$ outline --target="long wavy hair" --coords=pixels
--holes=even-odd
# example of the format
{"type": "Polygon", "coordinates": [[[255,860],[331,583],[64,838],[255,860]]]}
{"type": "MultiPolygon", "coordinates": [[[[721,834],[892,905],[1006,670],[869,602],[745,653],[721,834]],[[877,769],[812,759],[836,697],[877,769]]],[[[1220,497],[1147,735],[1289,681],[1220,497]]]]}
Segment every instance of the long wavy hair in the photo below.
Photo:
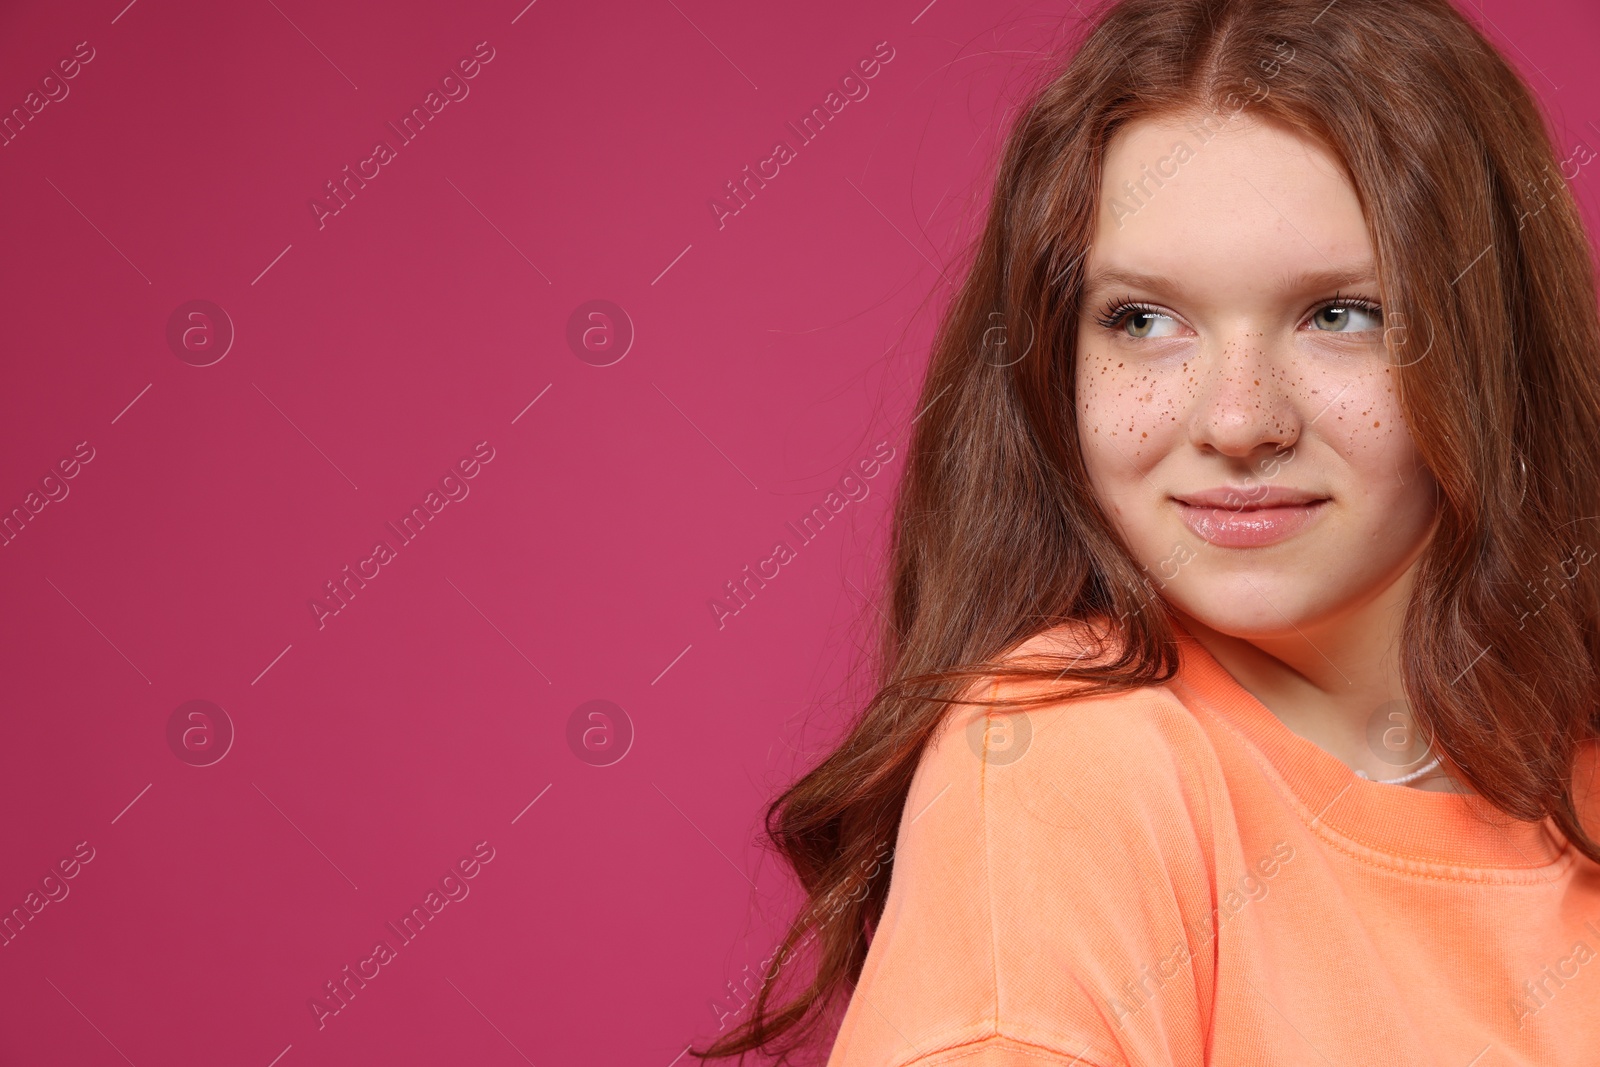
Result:
{"type": "Polygon", "coordinates": [[[1571,769],[1579,742],[1597,736],[1600,568],[1586,566],[1600,548],[1600,327],[1590,246],[1566,180],[1591,156],[1560,158],[1530,90],[1476,28],[1444,0],[1121,0],[1085,26],[1064,62],[1031,92],[1004,145],[984,226],[935,337],[893,517],[876,693],[833,751],[770,804],[765,829],[806,893],[743,1023],[695,1055],[708,1060],[759,1050],[782,1061],[813,1040],[858,979],[887,894],[901,812],[919,759],[946,711],[985,677],[1055,680],[1077,692],[1114,692],[1164,682],[1177,668],[1172,620],[1094,499],[1078,445],[1074,391],[1078,305],[1107,144],[1130,121],[1166,116],[1248,114],[1324,143],[1346,165],[1376,249],[1387,333],[1409,429],[1440,488],[1440,516],[1405,617],[1400,651],[1404,688],[1419,727],[1479,794],[1515,819],[1552,821],[1586,857],[1600,859],[1575,810],[1571,769]],[[1030,636],[1066,622],[1114,619],[1115,651],[1084,662],[1000,659],[1030,636]]]}

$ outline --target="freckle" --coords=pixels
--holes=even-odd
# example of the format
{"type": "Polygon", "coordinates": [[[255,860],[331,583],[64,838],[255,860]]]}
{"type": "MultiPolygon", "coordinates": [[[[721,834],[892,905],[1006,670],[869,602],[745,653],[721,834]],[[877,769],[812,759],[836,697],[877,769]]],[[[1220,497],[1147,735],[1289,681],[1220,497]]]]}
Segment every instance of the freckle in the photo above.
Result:
{"type": "Polygon", "coordinates": [[[1380,426],[1380,421],[1375,421],[1373,425],[1375,429],[1380,426]]]}

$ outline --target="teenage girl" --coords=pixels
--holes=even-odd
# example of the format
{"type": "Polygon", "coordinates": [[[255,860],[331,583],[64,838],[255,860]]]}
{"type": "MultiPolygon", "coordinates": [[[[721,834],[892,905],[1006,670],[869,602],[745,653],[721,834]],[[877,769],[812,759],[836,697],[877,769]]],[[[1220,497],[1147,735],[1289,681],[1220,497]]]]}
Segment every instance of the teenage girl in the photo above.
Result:
{"type": "Polygon", "coordinates": [[[881,689],[836,749],[772,805],[768,826],[807,894],[747,1021],[700,1056],[820,1044],[831,1067],[1142,1067],[1375,1065],[1594,1067],[1600,1059],[1600,800],[1595,790],[1600,599],[1600,335],[1591,253],[1568,182],[1591,181],[1589,147],[1554,145],[1532,94],[1504,59],[1446,0],[1124,0],[1103,13],[1011,130],[975,256],[936,338],[895,514],[881,689]]]}

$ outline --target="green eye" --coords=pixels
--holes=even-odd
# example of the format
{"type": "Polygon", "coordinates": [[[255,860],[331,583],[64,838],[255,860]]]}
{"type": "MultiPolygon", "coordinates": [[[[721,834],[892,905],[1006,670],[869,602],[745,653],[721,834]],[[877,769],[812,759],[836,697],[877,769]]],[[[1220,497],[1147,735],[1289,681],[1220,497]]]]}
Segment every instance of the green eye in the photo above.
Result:
{"type": "Polygon", "coordinates": [[[1382,323],[1381,311],[1376,306],[1364,306],[1353,302],[1328,304],[1318,309],[1310,319],[1314,328],[1329,332],[1360,332],[1381,327],[1382,323]]]}
{"type": "Polygon", "coordinates": [[[1155,338],[1172,336],[1176,329],[1176,321],[1170,316],[1151,309],[1134,305],[1119,309],[1113,322],[1127,337],[1138,339],[1155,338]]]}
{"type": "Polygon", "coordinates": [[[1113,303],[1095,317],[1100,326],[1107,330],[1131,339],[1142,339],[1174,336],[1177,332],[1178,324],[1176,319],[1150,305],[1122,301],[1113,303]]]}

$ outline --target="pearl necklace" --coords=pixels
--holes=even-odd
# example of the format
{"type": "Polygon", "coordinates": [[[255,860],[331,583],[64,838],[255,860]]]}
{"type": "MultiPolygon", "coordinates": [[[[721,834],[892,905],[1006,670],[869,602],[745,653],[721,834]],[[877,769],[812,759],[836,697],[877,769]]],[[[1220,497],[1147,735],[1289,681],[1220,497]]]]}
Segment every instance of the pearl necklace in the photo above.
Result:
{"type": "Polygon", "coordinates": [[[1436,768],[1440,763],[1440,756],[1435,756],[1429,763],[1416,771],[1393,779],[1372,779],[1363,771],[1358,769],[1354,773],[1363,779],[1372,781],[1377,784],[1385,784],[1404,785],[1421,777],[1436,768]]]}

